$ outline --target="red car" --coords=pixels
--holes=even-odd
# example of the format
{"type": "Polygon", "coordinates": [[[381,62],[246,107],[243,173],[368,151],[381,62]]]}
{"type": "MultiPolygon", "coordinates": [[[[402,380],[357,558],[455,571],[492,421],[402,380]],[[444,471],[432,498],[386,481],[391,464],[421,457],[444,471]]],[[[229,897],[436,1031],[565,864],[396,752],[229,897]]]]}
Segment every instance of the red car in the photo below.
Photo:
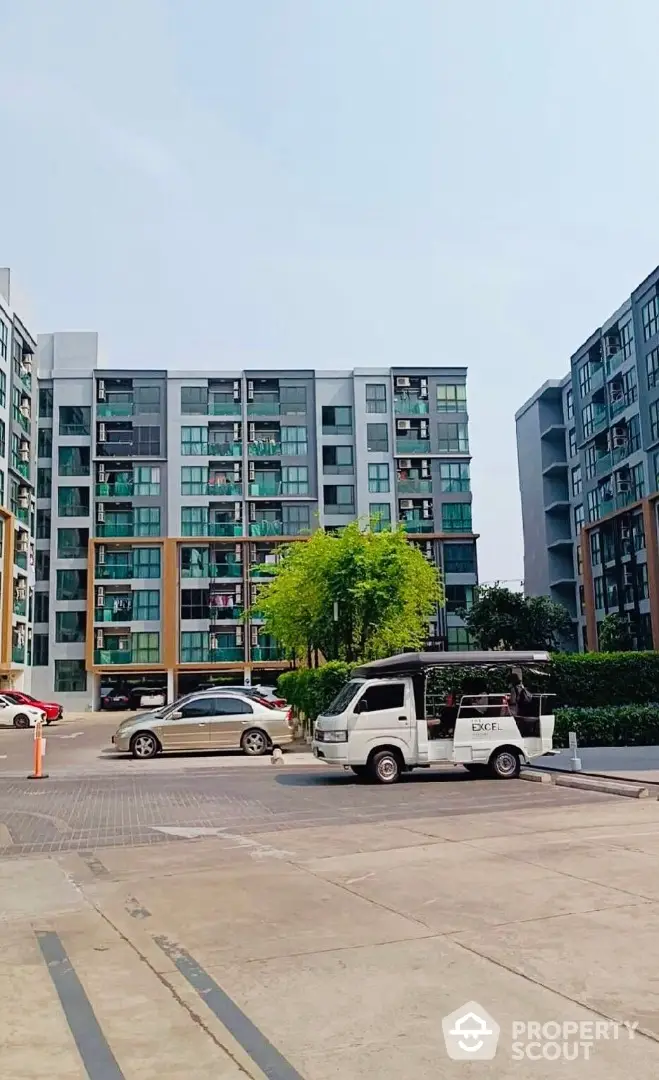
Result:
{"type": "Polygon", "coordinates": [[[2,691],[3,696],[18,704],[30,705],[44,711],[46,715],[46,723],[61,719],[63,714],[63,710],[60,704],[52,702],[44,702],[37,699],[31,695],[17,690],[10,689],[2,691]]]}

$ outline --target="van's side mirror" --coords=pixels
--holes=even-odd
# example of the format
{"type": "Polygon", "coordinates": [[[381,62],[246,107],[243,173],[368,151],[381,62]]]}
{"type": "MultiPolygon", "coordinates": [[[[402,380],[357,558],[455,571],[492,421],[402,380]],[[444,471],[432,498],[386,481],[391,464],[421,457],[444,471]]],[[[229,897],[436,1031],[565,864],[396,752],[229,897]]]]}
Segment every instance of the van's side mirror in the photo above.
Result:
{"type": "Polygon", "coordinates": [[[353,711],[357,714],[367,711],[367,704],[366,699],[362,697],[356,704],[353,711]]]}

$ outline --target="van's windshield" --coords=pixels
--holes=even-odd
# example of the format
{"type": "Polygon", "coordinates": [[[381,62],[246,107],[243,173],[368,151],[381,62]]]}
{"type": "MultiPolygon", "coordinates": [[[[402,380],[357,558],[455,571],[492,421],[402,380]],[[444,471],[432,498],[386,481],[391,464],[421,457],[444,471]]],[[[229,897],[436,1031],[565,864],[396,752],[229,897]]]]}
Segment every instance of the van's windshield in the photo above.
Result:
{"type": "Polygon", "coordinates": [[[364,684],[362,680],[352,680],[343,687],[329,706],[323,711],[323,715],[329,716],[333,716],[341,714],[352,700],[358,691],[364,684]]]}

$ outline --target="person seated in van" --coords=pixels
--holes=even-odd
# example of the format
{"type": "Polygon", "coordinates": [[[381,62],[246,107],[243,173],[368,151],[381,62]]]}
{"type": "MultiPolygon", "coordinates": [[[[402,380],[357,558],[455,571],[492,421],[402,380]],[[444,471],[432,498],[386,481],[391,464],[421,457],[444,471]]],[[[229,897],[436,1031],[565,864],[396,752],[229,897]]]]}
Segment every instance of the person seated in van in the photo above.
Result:
{"type": "Polygon", "coordinates": [[[510,712],[513,716],[518,715],[522,716],[528,715],[532,704],[532,695],[523,684],[521,669],[515,668],[511,670],[509,681],[510,687],[508,695],[508,707],[510,712]]]}
{"type": "Polygon", "coordinates": [[[481,679],[477,679],[464,684],[462,702],[460,708],[460,715],[469,718],[481,718],[489,715],[490,704],[486,682],[481,679]]]}

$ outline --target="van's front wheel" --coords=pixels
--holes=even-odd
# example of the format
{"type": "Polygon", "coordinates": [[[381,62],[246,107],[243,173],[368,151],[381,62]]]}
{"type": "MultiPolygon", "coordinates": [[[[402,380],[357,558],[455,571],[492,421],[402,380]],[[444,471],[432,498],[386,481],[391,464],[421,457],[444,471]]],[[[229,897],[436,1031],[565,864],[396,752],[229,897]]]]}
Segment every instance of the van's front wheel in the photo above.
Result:
{"type": "Polygon", "coordinates": [[[498,779],[513,779],[519,776],[521,765],[519,754],[513,749],[505,748],[495,752],[490,759],[490,768],[493,776],[498,779]]]}
{"type": "Polygon", "coordinates": [[[395,752],[388,750],[383,750],[374,754],[371,760],[370,765],[371,774],[376,781],[382,784],[391,784],[397,782],[400,778],[402,770],[402,764],[400,758],[395,752]]]}

